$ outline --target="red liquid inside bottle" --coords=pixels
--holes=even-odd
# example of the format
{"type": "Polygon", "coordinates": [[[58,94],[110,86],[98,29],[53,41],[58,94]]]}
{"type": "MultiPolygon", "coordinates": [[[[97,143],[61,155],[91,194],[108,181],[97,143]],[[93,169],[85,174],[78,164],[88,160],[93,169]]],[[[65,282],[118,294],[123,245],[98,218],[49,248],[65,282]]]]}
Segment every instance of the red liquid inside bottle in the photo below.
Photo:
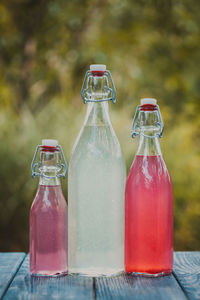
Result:
{"type": "Polygon", "coordinates": [[[155,134],[156,122],[154,122],[154,116],[156,119],[156,110],[146,111],[140,111],[138,121],[138,130],[140,137],[137,153],[127,178],[125,200],[125,268],[127,273],[132,273],[137,275],[156,276],[166,275],[172,273],[173,263],[173,196],[171,179],[165,163],[162,157],[158,138],[155,134]]]}

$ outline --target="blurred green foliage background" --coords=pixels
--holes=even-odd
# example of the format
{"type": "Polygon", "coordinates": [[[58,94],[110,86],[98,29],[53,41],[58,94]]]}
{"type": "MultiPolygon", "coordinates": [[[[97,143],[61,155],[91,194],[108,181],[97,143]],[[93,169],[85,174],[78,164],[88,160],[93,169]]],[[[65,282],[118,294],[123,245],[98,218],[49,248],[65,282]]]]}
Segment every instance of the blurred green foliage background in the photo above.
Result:
{"type": "MultiPolygon", "coordinates": [[[[0,5],[0,173],[0,251],[28,251],[29,211],[38,183],[37,179],[32,180],[30,170],[31,161],[37,144],[40,144],[42,138],[57,138],[63,148],[68,161],[73,144],[82,125],[86,108],[80,96],[80,91],[85,73],[91,63],[104,63],[111,71],[117,90],[117,104],[110,103],[110,112],[113,125],[122,147],[126,161],[128,171],[135,155],[137,140],[131,140],[131,124],[136,107],[141,97],[154,97],[158,99],[165,124],[165,129],[161,144],[164,156],[173,180],[175,201],[174,206],[175,250],[200,250],[200,67],[200,2],[195,0],[72,0],[1,0],[0,5]]],[[[65,195],[67,196],[67,180],[62,182],[65,195]]]]}

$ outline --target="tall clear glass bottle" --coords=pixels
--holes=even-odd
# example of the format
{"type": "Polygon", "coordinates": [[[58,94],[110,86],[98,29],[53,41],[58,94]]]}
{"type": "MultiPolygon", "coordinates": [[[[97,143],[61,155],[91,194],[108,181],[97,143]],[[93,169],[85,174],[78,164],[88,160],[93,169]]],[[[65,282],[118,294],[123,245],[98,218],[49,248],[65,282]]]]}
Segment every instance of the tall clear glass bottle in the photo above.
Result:
{"type": "Polygon", "coordinates": [[[33,177],[38,176],[40,177],[39,186],[30,211],[30,271],[32,275],[39,276],[45,276],[43,275],[54,276],[61,275],[67,273],[67,206],[60,183],[60,177],[65,177],[67,166],[62,149],[56,140],[43,140],[42,145],[37,147],[33,160],[31,168],[33,177]],[[39,162],[35,163],[38,151],[40,152],[39,162]],[[64,165],[62,162],[63,158],[64,165]]]}
{"type": "Polygon", "coordinates": [[[110,72],[106,70],[106,66],[102,65],[91,65],[90,70],[86,74],[82,90],[82,96],[85,104],[87,101],[87,111],[85,120],[72,152],[69,167],[68,195],[69,205],[69,211],[68,215],[69,223],[69,272],[93,276],[102,275],[109,275],[116,274],[124,270],[124,197],[126,174],[124,161],[119,143],[112,126],[110,119],[108,108],[108,100],[115,102],[115,91],[110,72]]]}
{"type": "Polygon", "coordinates": [[[155,99],[142,99],[141,104],[137,109],[133,123],[133,128],[132,137],[139,135],[138,149],[127,179],[125,197],[125,268],[127,273],[132,273],[140,275],[155,276],[159,276],[171,274],[173,265],[173,201],[172,182],[161,152],[159,139],[162,135],[163,129],[163,124],[159,108],[155,99]]]}

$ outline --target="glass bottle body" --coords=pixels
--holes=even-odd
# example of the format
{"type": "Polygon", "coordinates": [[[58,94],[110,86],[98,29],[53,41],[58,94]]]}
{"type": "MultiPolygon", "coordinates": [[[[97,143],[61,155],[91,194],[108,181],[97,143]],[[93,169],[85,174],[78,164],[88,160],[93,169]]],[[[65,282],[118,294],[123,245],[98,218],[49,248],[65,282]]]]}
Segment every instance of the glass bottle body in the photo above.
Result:
{"type": "Polygon", "coordinates": [[[67,225],[67,206],[66,201],[62,192],[62,189],[58,178],[49,179],[41,176],[37,192],[30,211],[30,271],[32,275],[39,276],[45,275],[52,276],[62,275],[67,273],[67,225]]]}
{"type": "Polygon", "coordinates": [[[125,197],[125,268],[127,273],[150,276],[159,276],[171,274],[173,266],[173,199],[172,182],[161,152],[158,137],[148,137],[141,134],[139,141],[138,149],[127,179],[125,197]]]}
{"type": "Polygon", "coordinates": [[[125,179],[125,166],[120,146],[111,124],[108,112],[108,102],[95,102],[88,103],[86,119],[72,153],[69,166],[69,268],[69,272],[74,273],[78,273],[92,276],[116,274],[124,269],[124,201],[125,179]]]}

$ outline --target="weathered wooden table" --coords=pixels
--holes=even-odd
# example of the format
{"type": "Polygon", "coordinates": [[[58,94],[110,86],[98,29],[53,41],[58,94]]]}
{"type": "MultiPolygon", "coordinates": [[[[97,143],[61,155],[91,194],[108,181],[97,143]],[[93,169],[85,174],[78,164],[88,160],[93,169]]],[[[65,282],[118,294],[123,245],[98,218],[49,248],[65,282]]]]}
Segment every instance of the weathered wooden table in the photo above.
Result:
{"type": "Polygon", "coordinates": [[[176,252],[174,256],[174,271],[172,275],[158,278],[151,278],[137,277],[129,275],[125,275],[113,277],[104,277],[94,278],[70,275],[56,278],[39,278],[31,277],[29,273],[29,256],[23,253],[0,253],[0,297],[4,299],[49,299],[100,300],[111,300],[155,299],[168,299],[200,299],[200,252],[176,252]]]}

